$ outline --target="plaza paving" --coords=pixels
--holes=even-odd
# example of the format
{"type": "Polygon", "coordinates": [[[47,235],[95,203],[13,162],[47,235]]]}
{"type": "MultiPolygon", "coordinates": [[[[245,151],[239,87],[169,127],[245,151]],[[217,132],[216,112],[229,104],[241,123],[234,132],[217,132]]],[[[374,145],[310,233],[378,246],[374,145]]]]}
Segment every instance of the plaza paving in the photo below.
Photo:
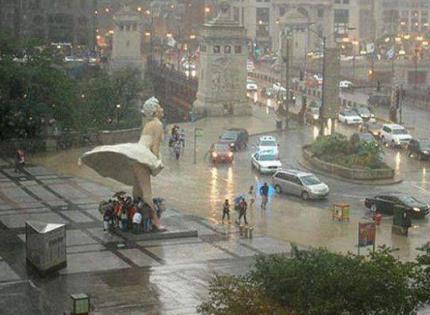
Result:
{"type": "Polygon", "coordinates": [[[35,166],[26,167],[22,174],[15,173],[4,162],[0,172],[0,220],[1,224],[0,269],[0,304],[1,314],[60,314],[70,308],[70,294],[78,292],[89,293],[95,305],[95,314],[194,314],[196,305],[205,297],[208,280],[213,271],[240,273],[246,271],[254,255],[261,253],[290,252],[290,244],[262,235],[254,235],[254,239],[245,239],[239,236],[237,227],[230,225],[220,226],[193,215],[185,215],[175,209],[169,209],[164,216],[164,220],[181,221],[185,225],[198,231],[200,237],[152,241],[130,241],[103,231],[97,201],[112,196],[112,191],[98,184],[82,179],[58,175],[43,167],[35,166]],[[49,278],[41,278],[25,265],[25,239],[24,228],[26,220],[38,220],[46,222],[67,224],[67,267],[49,278]]]}

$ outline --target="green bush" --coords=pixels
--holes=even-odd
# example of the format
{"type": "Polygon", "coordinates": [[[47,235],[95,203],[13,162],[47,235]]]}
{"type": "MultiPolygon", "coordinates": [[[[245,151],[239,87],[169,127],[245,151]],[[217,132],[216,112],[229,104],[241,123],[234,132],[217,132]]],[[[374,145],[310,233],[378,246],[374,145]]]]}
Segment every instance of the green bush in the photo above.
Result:
{"type": "Polygon", "coordinates": [[[395,258],[390,249],[382,247],[367,256],[358,256],[353,254],[341,255],[322,249],[314,249],[307,251],[296,250],[294,257],[282,254],[262,256],[257,257],[256,263],[248,274],[243,277],[228,276],[224,278],[215,277],[211,283],[208,301],[202,304],[198,309],[201,314],[210,315],[251,314],[292,314],[315,315],[362,315],[373,314],[390,315],[394,314],[413,315],[423,305],[430,302],[430,251],[428,245],[423,248],[424,253],[413,262],[403,262],[395,258]],[[254,311],[258,308],[266,311],[260,313],[254,311]],[[273,311],[268,307],[275,307],[273,311]]]}
{"type": "Polygon", "coordinates": [[[310,148],[311,152],[318,158],[327,162],[338,164],[350,168],[370,168],[375,169],[388,167],[382,162],[383,158],[383,150],[377,143],[361,142],[355,143],[347,139],[344,135],[338,134],[318,137],[312,144],[310,148]]]}

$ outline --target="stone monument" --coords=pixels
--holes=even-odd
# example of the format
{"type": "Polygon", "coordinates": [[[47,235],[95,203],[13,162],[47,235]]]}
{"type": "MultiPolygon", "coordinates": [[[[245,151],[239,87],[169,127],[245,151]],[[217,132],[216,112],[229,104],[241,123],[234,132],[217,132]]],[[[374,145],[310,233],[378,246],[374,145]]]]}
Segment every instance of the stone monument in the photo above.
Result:
{"type": "Polygon", "coordinates": [[[200,63],[198,76],[199,82],[197,98],[193,105],[193,113],[197,115],[215,116],[232,115],[251,115],[251,106],[248,98],[246,89],[247,71],[246,66],[248,55],[245,28],[233,20],[231,8],[227,1],[222,1],[219,7],[219,13],[217,17],[211,21],[203,25],[201,32],[200,53],[200,63]]]}
{"type": "Polygon", "coordinates": [[[144,62],[141,54],[142,32],[142,24],[141,17],[137,11],[132,11],[129,6],[125,6],[113,15],[114,25],[114,30],[112,44],[111,69],[116,69],[126,67],[134,68],[140,70],[143,74],[144,66],[144,62]]]}

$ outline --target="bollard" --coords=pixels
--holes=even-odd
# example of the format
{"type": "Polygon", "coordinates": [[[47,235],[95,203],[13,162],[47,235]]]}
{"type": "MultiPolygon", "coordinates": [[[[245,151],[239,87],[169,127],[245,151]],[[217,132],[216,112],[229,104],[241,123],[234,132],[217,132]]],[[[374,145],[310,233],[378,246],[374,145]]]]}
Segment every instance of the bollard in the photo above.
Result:
{"type": "Polygon", "coordinates": [[[253,238],[253,229],[254,228],[250,227],[248,229],[248,238],[251,239],[253,238]]]}
{"type": "Polygon", "coordinates": [[[239,232],[240,236],[243,236],[243,234],[244,230],[243,232],[244,228],[243,225],[240,225],[239,228],[239,232]]]}

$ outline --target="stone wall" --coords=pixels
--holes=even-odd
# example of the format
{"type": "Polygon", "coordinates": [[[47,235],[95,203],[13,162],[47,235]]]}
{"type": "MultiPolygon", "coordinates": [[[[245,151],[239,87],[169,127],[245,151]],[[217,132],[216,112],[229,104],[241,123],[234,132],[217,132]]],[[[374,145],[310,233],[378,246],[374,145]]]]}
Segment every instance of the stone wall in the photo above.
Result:
{"type": "Polygon", "coordinates": [[[304,160],[308,162],[311,166],[321,171],[338,176],[349,179],[356,180],[375,180],[390,179],[394,178],[394,170],[390,168],[388,169],[354,169],[323,161],[317,158],[313,155],[309,149],[309,145],[303,147],[303,156],[304,160]]]}
{"type": "Polygon", "coordinates": [[[133,129],[128,129],[109,131],[101,131],[97,133],[83,135],[78,133],[73,133],[60,136],[53,136],[37,139],[11,139],[0,143],[0,155],[3,156],[13,157],[18,148],[22,148],[28,154],[32,154],[41,152],[62,150],[74,147],[102,145],[110,145],[119,143],[136,142],[138,141],[141,133],[141,128],[131,128],[133,129]],[[84,137],[89,140],[85,142],[84,137]]]}

